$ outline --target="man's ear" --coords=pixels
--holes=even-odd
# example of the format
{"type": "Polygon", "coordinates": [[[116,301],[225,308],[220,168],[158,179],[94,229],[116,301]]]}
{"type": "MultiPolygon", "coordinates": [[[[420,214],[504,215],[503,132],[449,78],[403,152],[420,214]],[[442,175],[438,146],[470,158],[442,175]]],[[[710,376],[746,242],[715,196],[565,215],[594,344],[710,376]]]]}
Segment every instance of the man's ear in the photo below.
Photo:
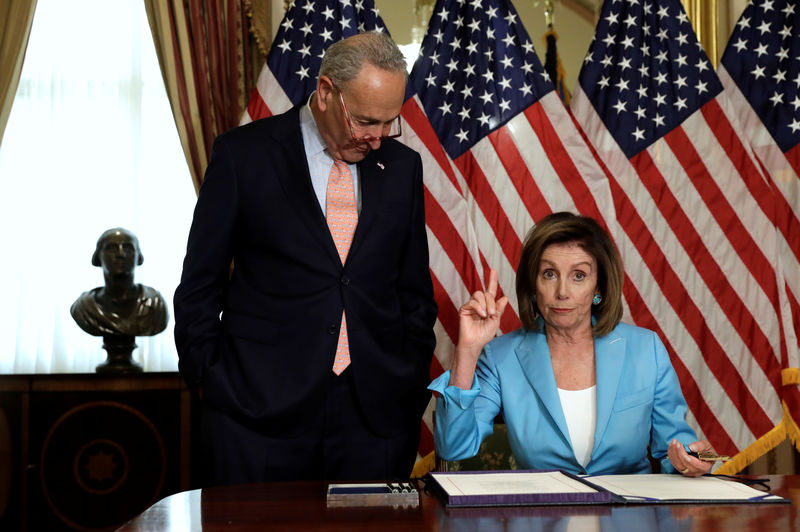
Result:
{"type": "Polygon", "coordinates": [[[317,100],[317,107],[324,112],[334,96],[335,91],[332,80],[327,76],[323,75],[318,78],[315,97],[317,100]]]}

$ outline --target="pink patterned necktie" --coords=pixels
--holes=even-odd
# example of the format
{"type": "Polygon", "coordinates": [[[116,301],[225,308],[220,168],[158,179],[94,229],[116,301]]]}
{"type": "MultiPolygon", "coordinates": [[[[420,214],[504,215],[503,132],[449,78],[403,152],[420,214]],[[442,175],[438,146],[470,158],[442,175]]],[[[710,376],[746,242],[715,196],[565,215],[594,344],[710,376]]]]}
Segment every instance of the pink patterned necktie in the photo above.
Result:
{"type": "MultiPolygon", "coordinates": [[[[342,264],[344,264],[351,244],[358,217],[352,174],[346,162],[339,160],[334,160],[329,176],[326,197],[326,220],[338,252],[342,264]]],[[[345,314],[343,310],[335,359],[333,366],[333,372],[337,375],[341,374],[350,363],[350,354],[345,314]]]]}

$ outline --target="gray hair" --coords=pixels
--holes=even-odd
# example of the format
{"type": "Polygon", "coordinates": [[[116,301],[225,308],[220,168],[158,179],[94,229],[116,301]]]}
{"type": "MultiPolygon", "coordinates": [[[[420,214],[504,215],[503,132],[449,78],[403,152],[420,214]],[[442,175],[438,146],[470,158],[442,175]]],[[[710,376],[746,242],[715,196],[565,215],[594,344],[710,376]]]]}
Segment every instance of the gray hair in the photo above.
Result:
{"type": "Polygon", "coordinates": [[[402,72],[407,78],[406,63],[404,56],[390,36],[383,32],[371,31],[352,36],[332,44],[325,53],[320,66],[319,75],[324,75],[328,77],[338,86],[342,88],[355,78],[361,70],[365,61],[383,70],[394,72],[402,72]]]}

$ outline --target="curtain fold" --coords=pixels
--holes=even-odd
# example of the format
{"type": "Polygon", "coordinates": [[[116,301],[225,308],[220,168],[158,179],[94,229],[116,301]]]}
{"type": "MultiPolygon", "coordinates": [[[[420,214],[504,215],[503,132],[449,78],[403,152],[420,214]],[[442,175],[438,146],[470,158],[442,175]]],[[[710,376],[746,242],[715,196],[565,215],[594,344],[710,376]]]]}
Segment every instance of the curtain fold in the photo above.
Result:
{"type": "Polygon", "coordinates": [[[196,191],[200,187],[214,138],[238,124],[259,71],[253,65],[261,66],[265,59],[250,33],[250,22],[242,0],[145,0],[145,5],[164,81],[185,156],[188,163],[196,191]]]}
{"type": "Polygon", "coordinates": [[[681,0],[694,29],[698,39],[703,46],[709,59],[715,67],[718,65],[720,57],[719,55],[718,40],[719,16],[717,0],[681,0]]]}
{"type": "Polygon", "coordinates": [[[3,59],[0,63],[0,143],[1,143],[12,105],[17,89],[28,42],[37,0],[1,0],[0,5],[0,55],[3,59]]]}

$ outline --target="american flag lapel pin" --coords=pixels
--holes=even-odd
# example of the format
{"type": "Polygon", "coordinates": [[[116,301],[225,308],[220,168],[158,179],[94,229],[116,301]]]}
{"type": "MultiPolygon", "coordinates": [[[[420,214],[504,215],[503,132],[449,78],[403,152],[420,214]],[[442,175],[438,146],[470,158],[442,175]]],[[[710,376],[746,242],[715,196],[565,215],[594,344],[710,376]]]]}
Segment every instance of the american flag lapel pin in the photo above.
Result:
{"type": "Polygon", "coordinates": [[[377,165],[382,171],[385,168],[383,163],[379,161],[378,160],[377,165]]]}

